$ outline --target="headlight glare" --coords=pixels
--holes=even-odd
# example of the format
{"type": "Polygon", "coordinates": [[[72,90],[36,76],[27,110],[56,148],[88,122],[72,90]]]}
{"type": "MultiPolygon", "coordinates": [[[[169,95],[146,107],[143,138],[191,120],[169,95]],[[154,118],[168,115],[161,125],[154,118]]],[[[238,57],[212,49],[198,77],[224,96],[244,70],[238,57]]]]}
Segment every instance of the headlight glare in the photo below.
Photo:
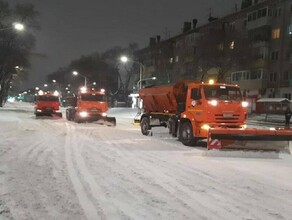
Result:
{"type": "Polygon", "coordinates": [[[78,114],[82,117],[87,117],[88,115],[88,113],[84,111],[83,111],[78,114]]]}

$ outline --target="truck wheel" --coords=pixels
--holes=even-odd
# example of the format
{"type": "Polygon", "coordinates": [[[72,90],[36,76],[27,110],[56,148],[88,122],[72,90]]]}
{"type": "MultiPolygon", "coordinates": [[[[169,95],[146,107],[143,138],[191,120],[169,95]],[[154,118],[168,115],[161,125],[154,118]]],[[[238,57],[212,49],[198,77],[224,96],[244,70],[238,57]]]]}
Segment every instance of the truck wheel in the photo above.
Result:
{"type": "Polygon", "coordinates": [[[195,142],[195,140],[193,136],[193,131],[192,126],[190,122],[185,122],[180,126],[179,133],[179,139],[184,145],[189,146],[193,145],[195,142]]]}
{"type": "Polygon", "coordinates": [[[69,122],[70,121],[69,114],[67,110],[66,112],[66,118],[69,122]]]}
{"type": "Polygon", "coordinates": [[[177,137],[177,124],[178,124],[176,120],[172,119],[170,119],[168,125],[169,123],[169,135],[170,133],[173,137],[177,137]]]}
{"type": "Polygon", "coordinates": [[[79,123],[81,122],[80,118],[76,115],[78,114],[75,114],[74,118],[74,122],[79,123]]]}
{"type": "Polygon", "coordinates": [[[150,128],[150,122],[148,117],[144,117],[141,121],[140,125],[141,127],[141,131],[143,135],[149,135],[150,131],[149,132],[150,128]]]}

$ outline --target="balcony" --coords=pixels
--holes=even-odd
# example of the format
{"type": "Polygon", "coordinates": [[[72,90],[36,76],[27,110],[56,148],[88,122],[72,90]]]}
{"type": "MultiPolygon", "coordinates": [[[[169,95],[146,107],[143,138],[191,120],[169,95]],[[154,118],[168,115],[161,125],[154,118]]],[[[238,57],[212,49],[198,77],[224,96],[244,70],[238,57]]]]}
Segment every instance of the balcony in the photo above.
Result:
{"type": "Polygon", "coordinates": [[[254,79],[252,80],[245,80],[235,81],[231,81],[232,84],[236,84],[239,85],[242,90],[246,89],[247,90],[256,90],[263,89],[267,87],[267,80],[263,79],[254,79]]]}
{"type": "Polygon", "coordinates": [[[292,80],[281,80],[280,85],[280,87],[291,87],[292,85],[292,80]]]}
{"type": "Polygon", "coordinates": [[[247,30],[251,30],[259,28],[265,26],[271,26],[272,22],[272,17],[268,16],[264,17],[262,17],[255,20],[254,20],[247,22],[247,27],[246,25],[247,30]]]}

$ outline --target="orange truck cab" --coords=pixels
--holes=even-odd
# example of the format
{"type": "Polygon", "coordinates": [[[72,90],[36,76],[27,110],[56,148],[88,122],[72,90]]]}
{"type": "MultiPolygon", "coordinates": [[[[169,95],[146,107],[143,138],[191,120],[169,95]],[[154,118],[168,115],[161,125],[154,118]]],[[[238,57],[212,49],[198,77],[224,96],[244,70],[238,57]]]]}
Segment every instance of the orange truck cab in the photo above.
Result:
{"type": "Polygon", "coordinates": [[[161,86],[141,89],[139,94],[143,102],[143,112],[141,116],[140,123],[142,134],[148,135],[152,127],[164,126],[169,128],[169,133],[176,137],[177,135],[180,141],[186,145],[192,145],[201,139],[207,138],[209,129],[217,127],[240,128],[244,128],[247,118],[247,103],[243,99],[240,89],[237,85],[214,83],[207,83],[191,81],[180,81],[173,85],[161,86]]]}
{"type": "Polygon", "coordinates": [[[62,113],[60,111],[60,106],[59,97],[58,95],[50,94],[40,94],[35,97],[35,107],[34,114],[37,116],[51,115],[56,115],[60,117],[62,117],[62,113]]]}
{"type": "Polygon", "coordinates": [[[103,90],[99,91],[85,90],[84,88],[82,91],[78,92],[78,94],[73,103],[70,107],[66,109],[66,116],[67,120],[73,120],[78,123],[85,121],[97,121],[108,122],[113,123],[110,125],[115,125],[116,121],[115,122],[115,118],[107,116],[108,106],[107,98],[105,93],[103,90]]]}

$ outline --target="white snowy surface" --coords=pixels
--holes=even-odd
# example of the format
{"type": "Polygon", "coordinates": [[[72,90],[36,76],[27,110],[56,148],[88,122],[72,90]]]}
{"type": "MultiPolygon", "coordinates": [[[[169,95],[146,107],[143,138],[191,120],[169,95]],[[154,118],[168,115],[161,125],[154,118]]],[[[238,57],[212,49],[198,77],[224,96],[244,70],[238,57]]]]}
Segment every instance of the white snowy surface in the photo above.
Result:
{"type": "Polygon", "coordinates": [[[111,109],[110,114],[116,116],[118,125],[114,128],[92,123],[78,124],[54,117],[35,118],[32,105],[24,103],[8,103],[0,111],[0,219],[31,220],[66,219],[70,220],[125,219],[229,219],[258,219],[262,220],[277,219],[292,219],[292,158],[290,154],[275,155],[270,153],[236,151],[236,152],[207,151],[205,147],[187,147],[168,135],[168,130],[159,128],[154,129],[153,136],[147,137],[141,134],[139,127],[131,125],[135,112],[131,109],[111,109]]]}

